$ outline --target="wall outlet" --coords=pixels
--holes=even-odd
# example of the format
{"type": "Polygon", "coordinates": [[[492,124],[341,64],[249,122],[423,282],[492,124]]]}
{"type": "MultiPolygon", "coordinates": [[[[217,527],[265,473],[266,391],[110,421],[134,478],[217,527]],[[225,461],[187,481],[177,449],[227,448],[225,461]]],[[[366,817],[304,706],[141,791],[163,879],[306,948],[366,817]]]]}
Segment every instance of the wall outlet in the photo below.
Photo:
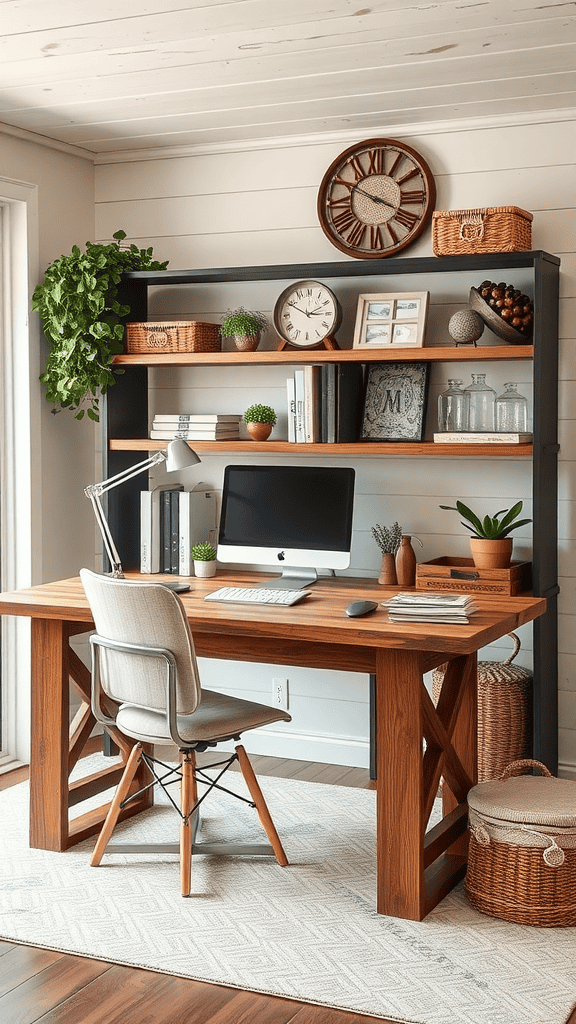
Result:
{"type": "Polygon", "coordinates": [[[288,710],[289,701],[288,686],[288,678],[273,678],[273,704],[285,710],[288,710]]]}

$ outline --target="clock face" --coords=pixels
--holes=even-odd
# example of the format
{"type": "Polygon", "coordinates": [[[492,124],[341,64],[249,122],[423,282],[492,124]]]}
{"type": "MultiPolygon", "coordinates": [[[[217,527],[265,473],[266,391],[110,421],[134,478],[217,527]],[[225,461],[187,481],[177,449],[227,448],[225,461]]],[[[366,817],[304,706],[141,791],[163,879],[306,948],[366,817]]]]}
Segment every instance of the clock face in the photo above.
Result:
{"type": "Polygon", "coordinates": [[[341,308],[333,292],[322,283],[308,280],[297,282],[287,287],[278,298],[274,311],[274,322],[276,329],[282,338],[293,346],[305,348],[317,346],[335,333],[341,323],[341,308]]]}
{"type": "Polygon", "coordinates": [[[348,148],[331,165],[323,178],[318,195],[318,214],[322,228],[332,243],[343,252],[358,258],[381,258],[398,253],[418,238],[430,222],[436,199],[435,182],[427,162],[408,146],[392,139],[372,139],[348,148]]]}

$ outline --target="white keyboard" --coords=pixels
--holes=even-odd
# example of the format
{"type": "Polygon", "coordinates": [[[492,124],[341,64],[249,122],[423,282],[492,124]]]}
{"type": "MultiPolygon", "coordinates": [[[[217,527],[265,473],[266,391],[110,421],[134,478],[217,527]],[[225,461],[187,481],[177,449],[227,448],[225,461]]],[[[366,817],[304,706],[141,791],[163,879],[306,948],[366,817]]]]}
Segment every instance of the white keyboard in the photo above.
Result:
{"type": "Polygon", "coordinates": [[[310,593],[306,590],[286,590],[280,589],[223,587],[218,590],[206,595],[204,600],[211,601],[234,603],[267,604],[286,606],[295,604],[310,593]]]}

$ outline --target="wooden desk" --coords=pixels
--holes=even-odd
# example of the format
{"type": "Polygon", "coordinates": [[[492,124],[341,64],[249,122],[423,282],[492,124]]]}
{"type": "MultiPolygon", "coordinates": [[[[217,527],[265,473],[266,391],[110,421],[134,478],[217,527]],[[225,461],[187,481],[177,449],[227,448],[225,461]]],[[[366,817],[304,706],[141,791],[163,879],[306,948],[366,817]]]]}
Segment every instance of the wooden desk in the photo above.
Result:
{"type": "MultiPolygon", "coordinates": [[[[467,853],[467,792],[477,779],[476,651],[545,612],[546,600],[527,596],[510,598],[478,598],[479,611],[468,625],[391,624],[383,607],[364,618],[350,619],[344,612],[350,600],[369,596],[381,601],[394,592],[370,580],[328,578],[314,585],[306,601],[289,608],[204,603],[203,596],[223,584],[266,581],[267,577],[253,573],[220,574],[213,580],[192,579],[190,592],[182,595],[199,656],[376,674],[377,803],[377,908],[380,913],[421,921],[465,873],[467,853]],[[450,662],[437,709],[423,683],[423,674],[444,662],[450,662]],[[426,834],[426,826],[442,775],[450,791],[444,799],[444,819],[426,834]]],[[[114,785],[122,770],[115,766],[69,785],[68,777],[95,723],[89,709],[89,672],[69,647],[70,636],[92,629],[91,613],[78,577],[0,595],[0,613],[32,617],[32,732],[30,846],[60,851],[99,831],[106,806],[68,822],[69,807],[114,785]],[[69,730],[69,679],[81,695],[83,704],[69,730]]],[[[133,742],[116,732],[113,737],[125,760],[133,742]]],[[[149,795],[125,811],[133,815],[149,803],[149,795]]]]}

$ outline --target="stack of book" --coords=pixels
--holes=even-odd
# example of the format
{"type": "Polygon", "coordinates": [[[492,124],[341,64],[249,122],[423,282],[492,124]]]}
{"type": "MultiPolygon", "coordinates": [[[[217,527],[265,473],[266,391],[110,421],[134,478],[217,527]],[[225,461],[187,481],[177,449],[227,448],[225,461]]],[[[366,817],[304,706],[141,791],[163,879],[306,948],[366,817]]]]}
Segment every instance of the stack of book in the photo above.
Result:
{"type": "Polygon", "coordinates": [[[335,443],[356,442],[360,438],[365,392],[363,365],[357,362],[339,363],[310,364],[295,370],[293,377],[287,378],[288,440],[297,443],[335,443]]]}
{"type": "Polygon", "coordinates": [[[453,593],[430,593],[398,593],[390,600],[384,603],[388,610],[390,622],[418,622],[467,624],[472,613],[478,610],[470,595],[453,593]]]}
{"type": "Polygon", "coordinates": [[[193,561],[190,554],[192,545],[206,541],[216,544],[216,505],[214,492],[204,489],[184,490],[181,485],[164,484],[140,493],[141,558],[140,569],[142,573],[168,573],[190,577],[193,573],[193,561]]]}
{"type": "Polygon", "coordinates": [[[180,414],[157,414],[154,418],[150,435],[151,439],[171,440],[177,438],[185,440],[226,440],[239,438],[239,425],[242,419],[241,415],[209,414],[196,414],[182,413],[180,414]]]}

